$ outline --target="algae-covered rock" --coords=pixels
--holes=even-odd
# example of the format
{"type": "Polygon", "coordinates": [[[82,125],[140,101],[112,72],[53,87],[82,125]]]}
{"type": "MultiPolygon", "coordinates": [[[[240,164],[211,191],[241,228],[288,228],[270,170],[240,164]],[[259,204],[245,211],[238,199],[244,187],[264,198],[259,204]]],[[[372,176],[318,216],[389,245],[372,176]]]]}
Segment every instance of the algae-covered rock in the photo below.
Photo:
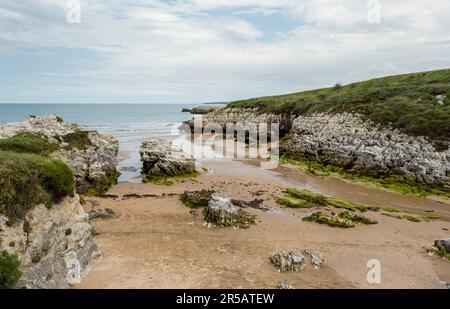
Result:
{"type": "Polygon", "coordinates": [[[325,224],[331,227],[346,228],[353,228],[357,225],[355,223],[349,220],[344,219],[340,218],[337,216],[331,216],[323,214],[320,212],[316,212],[306,217],[302,218],[302,221],[307,222],[315,222],[321,224],[325,224]]]}
{"type": "Polygon", "coordinates": [[[203,212],[205,221],[209,223],[213,224],[217,226],[226,227],[233,226],[241,228],[248,228],[252,224],[256,224],[257,216],[250,214],[245,211],[240,207],[232,204],[230,199],[222,197],[216,194],[213,194],[209,202],[208,207],[205,208],[203,212]]]}
{"type": "Polygon", "coordinates": [[[180,195],[180,199],[184,204],[190,208],[201,208],[206,207],[208,206],[212,196],[215,192],[216,191],[202,189],[204,190],[194,191],[185,191],[184,193],[180,195]]]}
{"type": "Polygon", "coordinates": [[[369,218],[359,215],[357,215],[349,211],[347,211],[340,213],[338,216],[339,218],[361,224],[369,225],[373,225],[378,223],[378,222],[369,218]]]}
{"type": "Polygon", "coordinates": [[[434,244],[436,248],[445,252],[448,254],[450,254],[450,237],[445,237],[447,238],[443,238],[436,240],[435,240],[434,244]]]}
{"type": "Polygon", "coordinates": [[[305,262],[305,257],[297,250],[293,250],[286,253],[282,250],[278,251],[269,257],[269,262],[281,272],[297,272],[304,268],[305,262]]]}

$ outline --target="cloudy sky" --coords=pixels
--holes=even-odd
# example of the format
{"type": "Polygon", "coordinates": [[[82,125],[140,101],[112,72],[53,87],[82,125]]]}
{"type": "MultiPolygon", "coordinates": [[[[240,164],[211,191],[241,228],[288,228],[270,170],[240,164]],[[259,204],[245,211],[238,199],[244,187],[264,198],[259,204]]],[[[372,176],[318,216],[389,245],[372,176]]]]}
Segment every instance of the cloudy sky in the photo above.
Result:
{"type": "Polygon", "coordinates": [[[0,0],[0,103],[28,102],[69,103],[192,103],[221,101],[292,92],[393,74],[450,67],[450,0],[381,0],[381,23],[368,23],[367,14],[377,1],[357,0],[153,0],[81,0],[81,23],[68,23],[75,20],[76,14],[76,0],[0,0]]]}

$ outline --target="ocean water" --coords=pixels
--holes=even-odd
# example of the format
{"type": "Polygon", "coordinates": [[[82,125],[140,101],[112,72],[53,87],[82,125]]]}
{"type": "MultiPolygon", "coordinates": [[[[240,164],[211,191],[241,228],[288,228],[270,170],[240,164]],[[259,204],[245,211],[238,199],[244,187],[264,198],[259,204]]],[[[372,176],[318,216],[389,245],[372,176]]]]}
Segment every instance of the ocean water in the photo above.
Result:
{"type": "Polygon", "coordinates": [[[78,123],[90,129],[112,134],[119,140],[121,153],[126,158],[120,162],[118,168],[122,174],[119,181],[136,181],[139,176],[140,164],[138,149],[143,140],[150,138],[161,137],[175,139],[178,133],[176,129],[182,122],[191,118],[190,114],[181,112],[182,108],[190,108],[195,105],[176,104],[56,104],[0,104],[0,124],[23,121],[30,115],[42,115],[55,114],[63,118],[67,122],[78,123]],[[128,168],[125,172],[122,168],[128,168]]]}

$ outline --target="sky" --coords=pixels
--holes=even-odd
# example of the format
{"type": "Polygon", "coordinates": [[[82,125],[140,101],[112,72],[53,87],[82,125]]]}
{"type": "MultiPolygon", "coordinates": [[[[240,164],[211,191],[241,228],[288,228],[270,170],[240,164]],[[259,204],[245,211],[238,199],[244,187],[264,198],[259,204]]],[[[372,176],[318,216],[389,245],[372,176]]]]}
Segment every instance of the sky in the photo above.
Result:
{"type": "Polygon", "coordinates": [[[303,0],[31,0],[0,0],[0,103],[187,103],[218,102],[287,93],[364,80],[382,76],[450,67],[450,0],[303,0]]]}

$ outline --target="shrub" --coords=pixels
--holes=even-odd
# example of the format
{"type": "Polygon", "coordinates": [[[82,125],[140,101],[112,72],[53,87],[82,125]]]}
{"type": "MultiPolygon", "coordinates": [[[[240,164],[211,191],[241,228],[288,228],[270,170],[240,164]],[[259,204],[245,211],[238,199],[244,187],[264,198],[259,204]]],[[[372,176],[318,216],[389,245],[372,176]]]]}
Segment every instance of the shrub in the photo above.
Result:
{"type": "Polygon", "coordinates": [[[42,155],[48,155],[53,152],[59,149],[58,144],[50,143],[46,137],[40,135],[28,133],[21,133],[12,137],[4,139],[0,139],[0,151],[11,151],[21,153],[32,153],[42,155]]]}
{"type": "Polygon", "coordinates": [[[13,288],[17,283],[20,279],[22,275],[21,267],[21,263],[19,257],[15,254],[9,254],[6,252],[2,252],[0,255],[0,288],[13,288]]]}
{"type": "Polygon", "coordinates": [[[30,154],[7,152],[0,152],[0,212],[13,220],[23,217],[27,210],[36,205],[42,203],[50,206],[66,196],[73,193],[75,183],[73,174],[67,165],[61,161],[34,154],[30,154]]]}

